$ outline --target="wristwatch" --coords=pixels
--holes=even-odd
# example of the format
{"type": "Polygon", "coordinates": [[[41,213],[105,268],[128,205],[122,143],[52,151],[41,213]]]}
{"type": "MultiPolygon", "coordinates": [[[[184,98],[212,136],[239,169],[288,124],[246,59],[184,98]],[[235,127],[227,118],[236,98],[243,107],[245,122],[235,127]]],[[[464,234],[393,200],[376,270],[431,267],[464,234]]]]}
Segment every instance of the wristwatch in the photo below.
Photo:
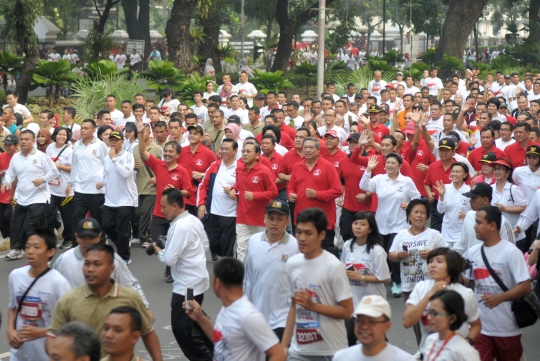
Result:
{"type": "Polygon", "coordinates": [[[464,338],[468,341],[471,346],[475,345],[474,344],[474,340],[472,338],[468,337],[464,338]]]}

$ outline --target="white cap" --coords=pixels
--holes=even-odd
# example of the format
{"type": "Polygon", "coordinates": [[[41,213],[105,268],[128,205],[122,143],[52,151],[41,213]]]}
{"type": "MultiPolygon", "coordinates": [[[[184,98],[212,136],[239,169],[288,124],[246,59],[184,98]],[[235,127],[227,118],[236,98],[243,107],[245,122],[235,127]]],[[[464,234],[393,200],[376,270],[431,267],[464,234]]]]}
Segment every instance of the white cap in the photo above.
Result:
{"type": "Polygon", "coordinates": [[[387,300],[380,296],[376,295],[369,295],[362,298],[360,302],[357,306],[354,312],[354,315],[364,315],[375,318],[384,315],[391,319],[391,309],[389,304],[387,300]]]}

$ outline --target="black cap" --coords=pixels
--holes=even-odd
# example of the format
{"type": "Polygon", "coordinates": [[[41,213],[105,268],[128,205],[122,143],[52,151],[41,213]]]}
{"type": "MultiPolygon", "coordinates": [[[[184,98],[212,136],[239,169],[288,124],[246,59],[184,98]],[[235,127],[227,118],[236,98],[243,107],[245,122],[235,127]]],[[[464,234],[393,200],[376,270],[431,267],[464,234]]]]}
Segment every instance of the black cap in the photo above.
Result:
{"type": "Polygon", "coordinates": [[[239,116],[234,114],[230,116],[229,116],[228,120],[227,118],[228,123],[231,123],[232,120],[232,123],[239,124],[240,126],[241,121],[239,116]]]}
{"type": "Polygon", "coordinates": [[[4,142],[5,144],[9,144],[13,145],[14,144],[18,144],[19,142],[19,138],[15,135],[10,134],[5,137],[4,142]]]}
{"type": "Polygon", "coordinates": [[[125,130],[128,131],[134,131],[138,128],[137,127],[134,122],[127,122],[125,126],[125,130]]]}
{"type": "Polygon", "coordinates": [[[418,103],[414,103],[412,107],[413,111],[415,109],[417,109],[423,110],[423,108],[422,104],[417,102],[418,103]]]}
{"type": "Polygon", "coordinates": [[[484,163],[490,163],[496,160],[497,158],[497,156],[492,152],[486,152],[488,153],[484,154],[482,158],[479,162],[484,163]]]}
{"type": "MultiPolygon", "coordinates": [[[[532,145],[528,147],[527,147],[526,151],[526,155],[532,155],[539,156],[540,158],[540,147],[538,146],[532,145]]],[[[6,139],[7,141],[7,136],[6,139]]]]}
{"type": "Polygon", "coordinates": [[[512,77],[509,75],[505,75],[506,80],[507,79],[510,79],[512,77]]]}
{"type": "Polygon", "coordinates": [[[389,114],[389,108],[388,104],[384,103],[380,105],[380,112],[384,112],[388,114],[389,114]]]}
{"type": "Polygon", "coordinates": [[[483,183],[478,183],[472,186],[471,190],[469,192],[463,193],[463,196],[470,198],[474,198],[479,196],[492,197],[493,190],[491,186],[489,184],[485,183],[481,182],[483,183]]]}
{"type": "Polygon", "coordinates": [[[204,131],[202,127],[203,126],[197,125],[192,125],[187,128],[188,132],[193,129],[194,129],[200,132],[201,135],[204,135],[204,131]]]}
{"type": "Polygon", "coordinates": [[[453,118],[457,118],[459,115],[461,111],[461,108],[457,108],[451,113],[453,114],[451,114],[453,118]]]}
{"type": "Polygon", "coordinates": [[[503,107],[508,109],[508,106],[506,102],[502,102],[501,104],[500,102],[500,108],[504,108],[503,107]]]}
{"type": "Polygon", "coordinates": [[[379,106],[375,105],[371,105],[368,110],[368,113],[379,113],[380,111],[380,110],[379,106]]]}
{"type": "Polygon", "coordinates": [[[264,94],[262,93],[257,93],[255,97],[255,99],[264,99],[266,98],[264,94]]]}
{"type": "Polygon", "coordinates": [[[351,133],[347,139],[347,141],[353,140],[354,141],[359,142],[359,141],[361,134],[359,133],[352,133],[352,135],[351,133]]]}
{"type": "Polygon", "coordinates": [[[89,217],[82,219],[77,225],[74,232],[76,233],[78,237],[82,237],[86,235],[89,235],[93,237],[97,237],[102,231],[100,225],[94,218],[89,217]]]}
{"type": "Polygon", "coordinates": [[[453,139],[448,138],[444,138],[439,141],[439,145],[438,148],[444,148],[452,150],[456,149],[455,148],[456,144],[453,139]]]}
{"type": "Polygon", "coordinates": [[[290,211],[289,207],[288,202],[280,199],[274,199],[268,204],[266,208],[265,213],[276,212],[285,215],[289,215],[290,211]]]}
{"type": "Polygon", "coordinates": [[[362,99],[363,99],[363,95],[361,94],[355,94],[355,99],[359,98],[362,99]]]}
{"type": "Polygon", "coordinates": [[[111,132],[109,136],[109,140],[111,138],[122,140],[124,139],[123,133],[121,131],[115,130],[111,132]]]}

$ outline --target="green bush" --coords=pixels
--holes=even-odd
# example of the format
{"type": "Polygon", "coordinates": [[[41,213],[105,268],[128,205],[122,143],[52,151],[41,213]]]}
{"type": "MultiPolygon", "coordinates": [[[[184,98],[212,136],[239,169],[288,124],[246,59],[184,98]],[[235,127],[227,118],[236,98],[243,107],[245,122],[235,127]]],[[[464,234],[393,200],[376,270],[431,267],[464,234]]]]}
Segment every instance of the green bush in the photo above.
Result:
{"type": "Polygon", "coordinates": [[[436,50],[432,49],[429,49],[424,52],[423,52],[421,57],[421,61],[431,66],[431,67],[435,65],[436,54],[436,50]]]}
{"type": "MultiPolygon", "coordinates": [[[[355,85],[356,89],[367,88],[368,84],[373,78],[373,72],[369,67],[365,66],[363,68],[355,70],[347,74],[335,76],[334,81],[336,88],[335,94],[345,94],[346,92],[347,84],[352,83],[355,85]]],[[[388,82],[392,81],[395,77],[396,71],[382,71],[382,79],[388,82]]]]}
{"type": "Polygon", "coordinates": [[[185,77],[180,70],[176,69],[173,62],[160,60],[151,60],[148,64],[148,69],[139,74],[144,78],[147,79],[147,87],[155,90],[156,95],[160,95],[164,88],[169,88],[176,92],[181,92],[183,88],[183,84],[185,80],[185,77]]]}
{"type": "Polygon", "coordinates": [[[183,90],[179,93],[179,97],[190,106],[194,104],[193,95],[193,91],[199,90],[205,93],[206,83],[207,81],[213,79],[210,77],[206,78],[199,75],[199,74],[195,72],[189,75],[188,75],[186,79],[183,84],[183,90]]]}
{"type": "Polygon", "coordinates": [[[283,76],[283,72],[279,70],[275,72],[269,72],[258,70],[257,69],[253,71],[254,77],[250,78],[250,81],[255,87],[258,91],[265,94],[271,91],[279,92],[281,90],[293,87],[293,84],[287,79],[283,76]]]}

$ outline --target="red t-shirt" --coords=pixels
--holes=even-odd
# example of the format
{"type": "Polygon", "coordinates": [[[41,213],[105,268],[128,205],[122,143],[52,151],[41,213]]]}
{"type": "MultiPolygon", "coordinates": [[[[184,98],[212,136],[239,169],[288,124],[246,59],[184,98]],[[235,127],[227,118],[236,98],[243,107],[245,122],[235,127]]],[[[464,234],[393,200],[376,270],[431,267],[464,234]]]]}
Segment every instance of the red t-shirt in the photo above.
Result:
{"type": "MultiPolygon", "coordinates": [[[[287,133],[285,133],[281,132],[281,138],[279,144],[284,147],[289,151],[294,148],[294,142],[287,133]]],[[[262,138],[263,134],[259,133],[256,137],[256,138],[260,145],[261,141],[262,143],[262,138]]]]}
{"type": "MultiPolygon", "coordinates": [[[[430,165],[426,173],[424,184],[430,186],[431,186],[432,191],[435,195],[436,199],[438,199],[439,195],[438,191],[436,187],[436,182],[441,180],[444,184],[448,184],[452,182],[451,177],[451,171],[452,167],[450,166],[445,170],[440,159],[430,165]]],[[[457,162],[454,159],[453,163],[457,162]]]]}
{"type": "Polygon", "coordinates": [[[175,189],[190,191],[191,189],[191,178],[186,169],[179,164],[171,170],[169,170],[165,162],[166,161],[156,159],[151,153],[148,160],[146,163],[154,173],[156,178],[156,200],[154,208],[153,215],[164,219],[165,217],[161,210],[161,199],[163,191],[167,185],[173,185],[175,189]]]}
{"type": "Polygon", "coordinates": [[[293,149],[285,154],[283,157],[282,163],[282,167],[280,171],[280,173],[285,173],[283,174],[289,175],[291,174],[295,165],[300,161],[304,160],[304,157],[298,154],[296,149],[293,149]]]}
{"type": "Polygon", "coordinates": [[[338,169],[338,174],[344,183],[345,191],[344,203],[343,208],[353,212],[366,211],[371,211],[372,207],[372,197],[368,197],[364,202],[360,202],[356,199],[356,195],[367,193],[359,188],[360,179],[361,179],[366,169],[366,166],[360,166],[352,162],[350,158],[346,157],[340,160],[340,165],[338,169]]]}
{"type": "Polygon", "coordinates": [[[347,157],[347,154],[343,151],[338,149],[332,156],[329,152],[327,148],[320,150],[320,156],[324,159],[328,161],[332,164],[333,164],[337,171],[339,172],[338,170],[340,166],[340,160],[345,157],[347,157]]]}
{"type": "Polygon", "coordinates": [[[464,157],[467,157],[468,149],[470,145],[470,144],[463,141],[461,141],[457,150],[456,149],[456,154],[458,154],[464,157]]]}
{"type": "Polygon", "coordinates": [[[510,161],[514,168],[525,165],[526,158],[525,153],[527,148],[531,145],[535,145],[540,147],[540,144],[533,142],[529,140],[527,146],[524,148],[517,142],[507,146],[504,151],[507,157],[510,161]]]}
{"type": "Polygon", "coordinates": [[[283,124],[280,129],[281,131],[282,136],[284,133],[288,135],[292,141],[295,137],[296,133],[296,129],[294,129],[288,125],[287,124],[283,124]]]}
{"type": "Polygon", "coordinates": [[[389,128],[384,125],[379,123],[379,125],[375,127],[370,122],[370,128],[381,140],[384,136],[389,135],[390,135],[390,131],[389,128]]]}
{"type": "Polygon", "coordinates": [[[179,162],[186,170],[190,176],[191,186],[189,193],[189,198],[185,198],[185,203],[189,205],[196,205],[197,192],[200,181],[193,179],[192,172],[195,171],[201,173],[205,173],[208,168],[216,159],[214,152],[200,144],[194,154],[192,153],[189,146],[182,147],[182,151],[179,158],[179,162]]]}
{"type": "Polygon", "coordinates": [[[338,174],[334,165],[319,156],[317,163],[309,170],[305,162],[300,162],[293,170],[287,192],[289,196],[292,193],[297,194],[297,198],[294,213],[296,222],[298,213],[308,208],[316,207],[322,209],[326,215],[328,220],[328,230],[334,230],[336,221],[336,208],[335,199],[342,195],[342,189],[338,174]],[[306,192],[307,187],[316,191],[316,199],[307,198],[306,192]]]}
{"type": "Polygon", "coordinates": [[[264,217],[266,207],[271,200],[277,197],[278,191],[276,186],[275,177],[271,170],[265,166],[261,162],[257,162],[253,168],[247,170],[245,163],[237,163],[236,174],[236,182],[231,188],[236,190],[238,194],[237,197],[238,202],[236,223],[252,226],[264,226],[264,217]],[[244,194],[246,192],[253,192],[253,200],[250,201],[246,200],[244,194]]]}
{"type": "MultiPolygon", "coordinates": [[[[1,153],[0,154],[0,173],[4,176],[6,171],[9,167],[10,162],[14,154],[10,156],[5,152],[1,153]]],[[[0,192],[0,203],[5,204],[9,204],[10,190],[6,190],[4,193],[0,192]]]]}
{"type": "Polygon", "coordinates": [[[425,197],[427,194],[424,188],[424,182],[426,175],[427,171],[421,171],[417,169],[418,164],[423,164],[428,166],[436,161],[435,157],[424,140],[421,138],[415,151],[412,146],[412,145],[406,149],[404,160],[405,159],[410,163],[412,174],[412,178],[417,188],[421,195],[425,197]]]}
{"type": "MultiPolygon", "coordinates": [[[[494,145],[492,145],[490,150],[487,150],[482,146],[473,150],[469,154],[468,159],[471,164],[476,171],[481,171],[482,166],[479,162],[488,151],[495,153],[496,157],[498,158],[502,157],[506,157],[506,152],[498,148],[494,145]]],[[[523,155],[522,162],[524,158],[525,159],[523,151],[523,155]]],[[[509,145],[506,149],[510,147],[509,145]]]]}
{"type": "MultiPolygon", "coordinates": [[[[278,153],[274,151],[271,157],[269,158],[268,158],[262,154],[261,153],[260,159],[264,158],[265,159],[269,161],[271,171],[274,173],[276,180],[278,179],[280,170],[282,167],[283,156],[278,153]]],[[[277,183],[277,187],[278,191],[280,191],[286,187],[286,183],[277,183]]]]}

